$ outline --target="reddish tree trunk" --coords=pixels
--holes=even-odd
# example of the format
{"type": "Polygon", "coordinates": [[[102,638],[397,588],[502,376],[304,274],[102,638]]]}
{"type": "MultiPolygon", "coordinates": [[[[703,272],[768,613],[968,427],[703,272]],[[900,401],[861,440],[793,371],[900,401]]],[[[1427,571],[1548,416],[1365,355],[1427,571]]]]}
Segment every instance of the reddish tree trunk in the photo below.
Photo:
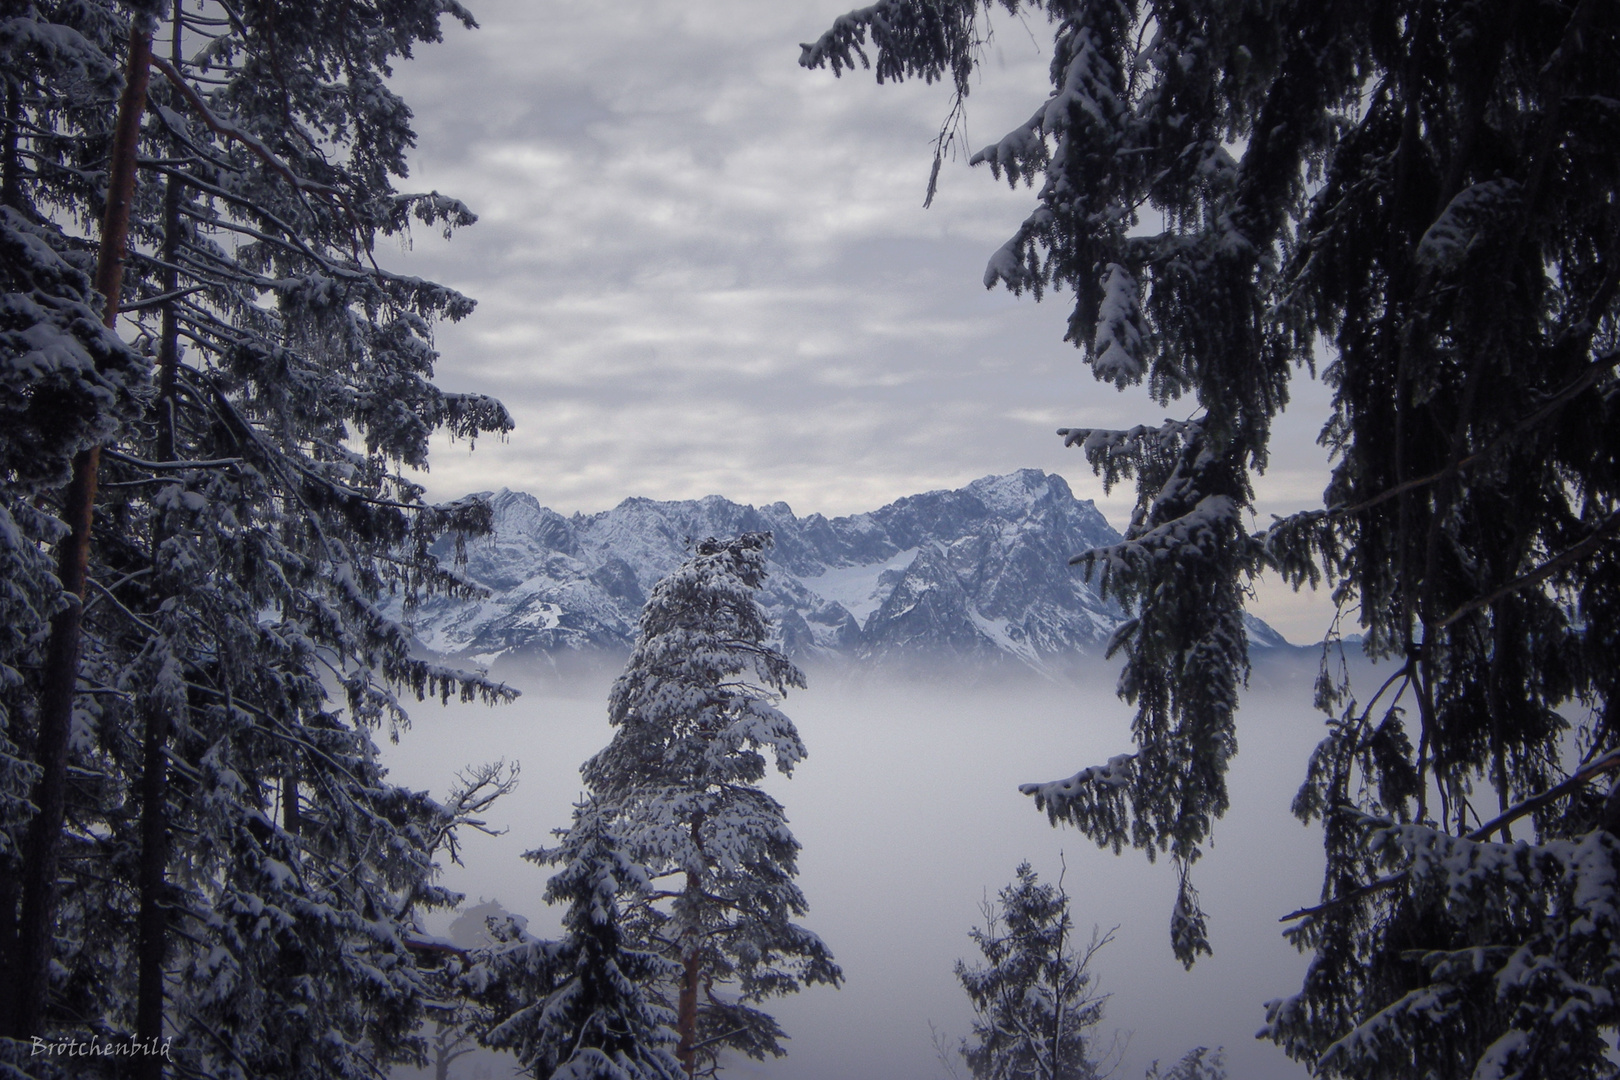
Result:
{"type": "MultiPolygon", "coordinates": [[[[100,456],[99,446],[77,454],[62,514],[71,531],[59,550],[59,579],[71,603],[54,618],[47,650],[35,759],[43,771],[32,798],[38,811],[29,828],[24,855],[15,1014],[11,1033],[22,1040],[42,1033],[54,933],[53,896],[64,813],[67,752],[80,658],[81,626],[92,518],[100,456]]],[[[106,298],[104,325],[116,327],[135,178],[137,138],[146,98],[152,39],[151,29],[137,16],[131,27],[125,83],[112,150],[107,206],[102,231],[95,285],[106,298]]]]}
{"type": "MultiPolygon", "coordinates": [[[[676,1054],[689,1079],[695,1076],[696,1056],[698,991],[701,973],[701,947],[699,935],[694,932],[692,941],[688,943],[682,959],[683,968],[677,1004],[677,1034],[679,1038],[676,1054]]],[[[686,890],[694,917],[701,894],[701,884],[697,874],[687,873],[686,890]]],[[[695,839],[698,829],[695,821],[692,828],[695,839]]]]}
{"type": "Polygon", "coordinates": [[[690,1079],[695,1075],[698,989],[700,974],[700,951],[695,947],[684,958],[682,979],[678,1001],[677,1032],[679,1039],[676,1055],[690,1079]]]}
{"type": "MultiPolygon", "coordinates": [[[[166,747],[171,721],[163,705],[148,708],[142,772],[141,864],[139,871],[138,959],[136,1037],[146,1045],[155,1045],[162,1039],[165,997],[164,965],[167,953],[166,868],[169,851],[168,839],[166,747]]],[[[174,299],[163,307],[159,349],[158,460],[177,461],[176,402],[179,332],[174,299]]],[[[165,199],[162,291],[174,295],[179,285],[177,268],[180,239],[181,180],[171,172],[167,179],[165,199]]],[[[137,1080],[163,1080],[163,1057],[153,1054],[138,1059],[137,1080]]],[[[174,0],[171,60],[178,66],[181,56],[180,0],[174,0]]],[[[161,552],[166,536],[160,516],[152,531],[152,557],[162,581],[161,552]]]]}

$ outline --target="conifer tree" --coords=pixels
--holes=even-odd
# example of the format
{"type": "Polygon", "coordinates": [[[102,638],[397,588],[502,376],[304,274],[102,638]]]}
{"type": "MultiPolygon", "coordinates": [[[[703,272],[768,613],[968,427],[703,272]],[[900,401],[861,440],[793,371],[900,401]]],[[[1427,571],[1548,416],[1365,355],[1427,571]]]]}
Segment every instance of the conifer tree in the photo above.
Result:
{"type": "Polygon", "coordinates": [[[487,1045],[512,1050],[528,1072],[541,1080],[676,1080],[685,1074],[670,1049],[677,1038],[669,1026],[675,1016],[651,997],[650,986],[676,976],[675,965],[653,952],[633,947],[626,939],[620,900],[641,898],[649,888],[645,869],[628,857],[601,804],[589,800],[577,806],[571,828],[563,831],[560,846],[530,853],[528,858],[564,867],[547,884],[545,900],[568,905],[561,942],[547,942],[530,937],[514,919],[495,929],[501,941],[483,954],[466,981],[487,1003],[496,1022],[484,1038],[487,1045]]]}
{"type": "Polygon", "coordinates": [[[5,118],[0,144],[0,209],[5,251],[2,362],[11,444],[4,456],[4,501],[11,526],[0,546],[14,575],[8,614],[16,619],[5,647],[6,733],[0,737],[0,753],[20,767],[6,767],[4,824],[16,829],[0,849],[8,863],[0,892],[0,1035],[38,1033],[50,966],[49,929],[63,835],[69,743],[85,596],[86,554],[98,445],[122,421],[132,418],[146,380],[146,366],[112,333],[119,308],[94,296],[120,293],[134,184],[137,124],[144,105],[145,65],[139,58],[151,39],[149,13],[137,7],[128,32],[130,51],[123,92],[117,93],[118,62],[109,55],[120,26],[103,5],[89,4],[41,10],[12,4],[0,10],[0,50],[5,56],[5,118]],[[99,224],[99,251],[94,255],[50,216],[53,212],[90,229],[99,224]],[[45,512],[53,483],[68,485],[60,513],[45,512]],[[39,547],[56,543],[55,573],[47,576],[39,547]],[[116,114],[93,103],[104,93],[118,104],[116,114]],[[88,164],[105,183],[83,182],[88,164]],[[85,195],[103,196],[99,213],[85,195]],[[28,745],[26,762],[10,749],[28,745]],[[101,149],[106,158],[98,163],[87,148],[101,149]]]}
{"type": "Polygon", "coordinates": [[[409,111],[383,82],[393,60],[438,37],[442,13],[473,25],[462,7],[433,0],[376,7],[338,0],[128,9],[110,2],[7,7],[0,43],[8,52],[4,151],[5,243],[28,256],[5,264],[6,401],[4,505],[13,522],[0,556],[22,568],[2,600],[20,615],[6,640],[4,799],[0,985],[16,986],[21,944],[41,943],[58,977],[7,1025],[18,1036],[91,1023],[100,1037],[173,1032],[182,1068],[208,1075],[347,1076],[420,1055],[415,1029],[427,988],[414,951],[416,913],[456,899],[433,883],[434,859],[482,796],[446,805],[387,783],[371,734],[405,721],[396,693],[507,697],[504,687],[416,659],[387,599],[466,587],[427,550],[445,532],[464,537],[488,527],[489,507],[477,499],[431,507],[403,469],[424,464],[428,434],[441,427],[466,437],[511,425],[498,402],[433,387],[432,321],[466,315],[472,302],[442,286],[382,270],[369,255],[376,241],[417,221],[446,229],[473,219],[454,199],[394,191],[410,142],[409,111]],[[100,448],[83,617],[68,798],[54,827],[33,794],[53,771],[39,758],[45,619],[74,601],[42,573],[38,541],[58,539],[77,495],[65,486],[68,457],[100,448]],[[123,44],[151,38],[155,12],[163,17],[148,108],[137,111],[140,160],[120,309],[133,349],[83,317],[98,304],[73,268],[91,265],[91,253],[57,223],[95,221],[120,68],[147,69],[123,44]],[[40,927],[10,883],[42,868],[19,841],[30,827],[60,844],[62,873],[40,927]]]}
{"type": "Polygon", "coordinates": [[[780,804],[756,785],[766,772],[767,754],[785,775],[806,755],[794,725],[774,704],[782,692],[805,684],[802,673],[768,643],[768,623],[754,596],[764,579],[769,534],[745,534],[730,540],[702,540],[691,559],[654,587],[641,617],[637,645],[610,695],[610,719],[617,729],[609,745],[581,767],[591,798],[612,821],[630,856],[646,868],[655,886],[632,903],[629,922],[635,936],[675,964],[675,975],[657,984],[676,1017],[677,1055],[687,1076],[715,1074],[721,1050],[732,1049],[756,1058],[783,1053],[781,1027],[755,1004],[810,983],[838,983],[843,975],[819,937],[789,920],[808,909],[794,881],[798,848],[780,804]]]}
{"type": "Polygon", "coordinates": [[[1016,869],[1017,880],[983,905],[984,925],[969,931],[985,962],[971,966],[959,959],[954,970],[975,1009],[972,1040],[963,1039],[960,1051],[975,1080],[1091,1080],[1107,1074],[1093,1041],[1093,1031],[1101,1022],[1107,997],[1098,993],[1089,966],[1093,956],[1111,940],[1112,934],[1094,935],[1083,951],[1075,947],[1068,897],[1061,885],[1042,884],[1027,861],[1016,869]]]}
{"type": "Polygon", "coordinates": [[[1219,1048],[1196,1047],[1185,1054],[1166,1071],[1161,1071],[1157,1060],[1152,1064],[1145,1075],[1145,1080],[1228,1080],[1223,1051],[1219,1048]]]}
{"type": "MultiPolygon", "coordinates": [[[[1321,905],[1296,913],[1295,941],[1315,955],[1302,992],[1270,1005],[1267,1034],[1326,1076],[1554,1077],[1611,1075],[1606,1048],[1620,1024],[1615,888],[1620,861],[1599,783],[1620,767],[1613,653],[1620,636],[1620,432],[1616,303],[1620,264],[1613,73],[1620,64],[1620,15],[1602,2],[1322,4],[1168,0],[1003,0],[1006,11],[1045,14],[1054,28],[1050,94],[1025,123],[972,157],[1008,180],[1037,186],[1037,207],[989,263],[986,285],[1074,291],[1068,335],[1103,381],[1146,384],[1160,402],[1192,397],[1185,419],[1120,431],[1063,429],[1108,484],[1135,478],[1138,504],[1122,543],[1079,558],[1133,612],[1110,646],[1125,662],[1120,690],[1137,705],[1134,750],[1061,781],[1025,787],[1048,813],[1107,846],[1166,851],[1182,865],[1172,925],[1175,950],[1188,962],[1209,946],[1188,871],[1227,800],[1225,777],[1248,660],[1239,619],[1246,575],[1274,568],[1297,586],[1325,581],[1389,681],[1356,695],[1328,662],[1317,695],[1330,720],[1294,809],[1323,825],[1327,862],[1321,905]],[[1243,520],[1293,373],[1316,364],[1335,397],[1321,436],[1335,461],[1324,504],[1251,535],[1243,520]]],[[[884,0],[843,17],[802,55],[807,67],[874,63],[879,78],[950,78],[959,101],[968,95],[993,2],[884,0]]]]}

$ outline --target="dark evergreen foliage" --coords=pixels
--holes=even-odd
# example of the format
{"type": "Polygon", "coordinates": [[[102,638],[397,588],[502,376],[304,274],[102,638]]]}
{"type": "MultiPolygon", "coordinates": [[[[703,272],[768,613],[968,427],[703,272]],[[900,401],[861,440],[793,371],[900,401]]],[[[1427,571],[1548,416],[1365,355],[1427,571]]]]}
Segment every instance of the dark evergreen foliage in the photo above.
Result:
{"type": "Polygon", "coordinates": [[[37,937],[19,925],[25,890],[32,893],[35,910],[46,900],[55,858],[42,859],[31,890],[23,889],[22,851],[44,839],[55,856],[58,829],[31,829],[42,805],[62,806],[64,738],[41,745],[42,692],[51,624],[74,618],[76,600],[62,587],[51,551],[70,531],[49,502],[69,482],[73,459],[137,415],[148,388],[147,362],[102,326],[102,306],[91,283],[96,257],[49,213],[68,215],[70,227],[90,223],[94,215],[80,171],[59,161],[65,142],[82,157],[86,146],[107,147],[111,102],[118,96],[118,65],[102,48],[118,34],[118,23],[97,5],[0,5],[0,82],[5,113],[0,125],[0,726],[0,988],[0,1035],[13,1034],[24,1006],[21,966],[43,978],[47,957],[36,947],[25,964],[20,953],[37,937]],[[38,183],[42,160],[51,166],[53,183],[38,183]],[[56,137],[57,127],[79,133],[76,141],[56,137]],[[48,774],[51,782],[48,799],[40,790],[48,774]]]}
{"type": "Polygon", "coordinates": [[[562,942],[547,942],[530,937],[515,920],[493,928],[502,941],[480,954],[465,983],[488,1004],[493,1024],[485,1038],[486,1045],[512,1050],[527,1071],[541,1080],[677,1080],[685,1074],[672,1051],[674,1013],[653,1000],[651,985],[678,977],[678,966],[654,953],[633,947],[626,939],[619,900],[644,896],[648,889],[646,870],[627,856],[601,805],[591,800],[576,807],[573,823],[558,848],[532,853],[534,859],[564,866],[547,884],[546,902],[568,904],[562,942]]]}
{"type": "Polygon", "coordinates": [[[1154,1062],[1146,1073],[1145,1080],[1227,1080],[1223,1051],[1219,1048],[1197,1047],[1187,1053],[1166,1071],[1161,1072],[1158,1062],[1154,1062]]]}
{"type": "Polygon", "coordinates": [[[1120,690],[1138,705],[1134,752],[1060,782],[1026,787],[1048,813],[1109,846],[1167,850],[1183,865],[1173,933],[1183,960],[1208,946],[1186,872],[1227,801],[1224,778],[1247,659],[1238,619],[1246,575],[1274,568],[1297,586],[1324,580],[1389,680],[1367,699],[1352,698],[1330,653],[1318,695],[1331,720],[1295,809],[1325,826],[1324,906],[1302,914],[1294,937],[1315,956],[1302,994],[1270,1006],[1267,1034],[1329,1076],[1608,1077],[1620,979],[1612,921],[1618,866],[1596,782],[1620,767],[1613,656],[1620,633],[1620,431],[1617,340],[1620,14],[1596,0],[1354,4],[1272,0],[885,0],[844,17],[802,56],[807,67],[875,63],[880,78],[949,76],[961,103],[993,8],[1045,14],[1054,26],[1051,94],[1029,121],[972,159],[1038,189],[1036,209],[990,262],[986,284],[1074,290],[1069,335],[1102,380],[1146,384],[1161,402],[1193,397],[1189,419],[1119,432],[1064,429],[1109,484],[1135,477],[1139,504],[1123,544],[1080,557],[1137,616],[1114,640],[1126,663],[1120,690]],[[1322,435],[1335,460],[1323,505],[1251,536],[1243,518],[1291,377],[1323,350],[1334,403],[1322,435]]]}
{"type": "Polygon", "coordinates": [[[442,286],[385,271],[369,255],[376,241],[418,222],[449,229],[474,217],[445,196],[395,192],[410,142],[409,110],[383,82],[392,61],[437,38],[442,14],[473,25],[459,4],[428,0],[373,6],[347,0],[146,6],[82,1],[0,7],[5,79],[0,337],[0,514],[4,628],[0,630],[0,801],[2,984],[15,958],[20,837],[34,813],[29,794],[45,620],[67,601],[40,546],[60,538],[68,459],[91,444],[103,447],[83,625],[84,644],[53,937],[56,976],[44,1016],[47,1030],[123,1039],[155,1005],[179,1070],[205,1076],[353,1077],[421,1056],[417,1026],[431,989],[415,925],[419,911],[457,899],[434,884],[434,860],[508,782],[493,774],[443,804],[388,783],[371,736],[406,721],[397,693],[505,697],[505,687],[413,657],[401,616],[422,593],[466,587],[427,550],[437,538],[487,529],[490,509],[478,499],[430,507],[404,469],[425,464],[428,435],[441,428],[466,437],[511,426],[498,402],[433,386],[432,322],[467,315],[473,302],[442,286]],[[98,326],[101,304],[85,282],[95,251],[72,230],[97,228],[128,21],[161,15],[121,306],[128,346],[98,326]]]}
{"type": "Polygon", "coordinates": [[[983,903],[985,925],[969,931],[985,962],[971,966],[959,960],[954,971],[975,1008],[972,1040],[963,1039],[960,1051],[975,1080],[1094,1080],[1109,1073],[1092,1034],[1101,1021],[1108,995],[1099,994],[1089,964],[1095,954],[1111,940],[1111,934],[1093,937],[1082,950],[1075,946],[1068,896],[1061,885],[1042,884],[1027,861],[1016,868],[1017,881],[1001,889],[995,902],[983,903]]]}

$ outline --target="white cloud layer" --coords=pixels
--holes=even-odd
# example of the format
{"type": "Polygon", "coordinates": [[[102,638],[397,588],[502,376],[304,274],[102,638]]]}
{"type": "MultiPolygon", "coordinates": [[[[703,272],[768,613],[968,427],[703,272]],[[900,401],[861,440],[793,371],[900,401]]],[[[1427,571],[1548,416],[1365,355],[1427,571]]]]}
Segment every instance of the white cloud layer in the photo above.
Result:
{"type": "MultiPolygon", "coordinates": [[[[764,783],[786,808],[801,850],[799,882],[811,906],[801,923],[824,938],[847,975],[842,988],[813,987],[763,1004],[791,1035],[787,1057],[758,1064],[733,1056],[721,1071],[726,1080],[948,1080],[930,1039],[930,1024],[944,1035],[948,1058],[971,1027],[970,1005],[951,971],[956,958],[977,959],[966,931],[983,922],[978,903],[1008,882],[1020,860],[1030,859],[1045,882],[1064,878],[1078,932],[1118,926],[1117,940],[1100,955],[1094,973],[1110,999],[1098,1036],[1129,1035],[1117,1080],[1139,1080],[1155,1058],[1166,1068],[1191,1047],[1225,1045],[1233,1080],[1306,1080],[1306,1071],[1270,1043],[1254,1040],[1267,999],[1298,992],[1308,962],[1281,937],[1280,914],[1315,901],[1320,885],[1320,833],[1302,826],[1287,810],[1320,729],[1301,720],[1315,668],[1307,657],[1275,657],[1261,664],[1244,712],[1244,743],[1229,774],[1233,803],[1195,872],[1215,951],[1187,973],[1172,957],[1167,932],[1176,872],[1164,859],[1152,865],[1137,851],[1118,856],[1069,829],[1054,829],[1016,786],[1101,762],[1128,744],[1131,710],[1114,697],[1109,669],[1074,687],[1027,680],[967,687],[943,672],[852,687],[812,670],[809,687],[784,701],[810,750],[790,780],[773,773],[764,783]]],[[[604,705],[613,671],[571,681],[520,668],[499,670],[526,691],[513,707],[427,703],[414,708],[415,728],[384,753],[395,780],[442,795],[454,769],[467,762],[522,757],[523,783],[487,815],[503,836],[468,835],[463,865],[447,868],[446,885],[476,899],[497,898],[542,936],[559,933],[561,912],[538,899],[552,868],[536,867],[519,856],[545,841],[546,830],[566,824],[580,789],[576,765],[610,739],[604,705]]]]}

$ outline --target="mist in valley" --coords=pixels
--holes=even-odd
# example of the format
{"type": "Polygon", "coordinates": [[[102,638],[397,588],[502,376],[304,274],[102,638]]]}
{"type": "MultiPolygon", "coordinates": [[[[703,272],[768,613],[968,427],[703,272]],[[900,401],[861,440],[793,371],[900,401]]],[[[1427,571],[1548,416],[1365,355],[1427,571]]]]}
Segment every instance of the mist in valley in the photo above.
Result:
{"type": "MultiPolygon", "coordinates": [[[[1115,856],[1069,828],[1053,828],[1017,785],[1060,778],[1130,749],[1130,708],[1114,696],[1116,664],[1091,658],[1060,682],[1025,669],[978,670],[945,663],[897,671],[810,667],[808,690],[794,692],[784,704],[810,751],[791,779],[772,773],[765,786],[782,802],[801,845],[799,882],[811,905],[803,923],[826,939],[846,975],[840,990],[818,987],[764,1005],[792,1036],[786,1058],[759,1063],[733,1057],[722,1070],[736,1080],[808,1080],[835,1077],[929,1080],[950,1076],[937,1047],[965,1077],[954,1048],[970,1028],[970,1006],[951,970],[957,958],[978,959],[967,930],[983,921],[980,909],[1028,858],[1044,882],[1063,878],[1079,935],[1119,928],[1092,966],[1102,992],[1111,995],[1098,1036],[1105,1045],[1117,1030],[1124,1048],[1116,1076],[1135,1079],[1157,1058],[1166,1067],[1194,1046],[1225,1046],[1230,1076],[1247,1080],[1290,1080],[1308,1075],[1274,1046],[1254,1039],[1266,1000],[1297,992],[1307,962],[1282,937],[1279,916],[1315,901],[1320,885],[1320,835],[1287,810],[1323,728],[1310,696],[1321,653],[1305,649],[1255,649],[1254,670],[1238,720],[1239,751],[1229,775],[1232,805],[1194,871],[1215,952],[1188,972],[1172,957],[1168,935],[1176,873],[1165,859],[1151,865],[1139,851],[1115,856]]],[[[461,866],[446,866],[444,882],[476,902],[496,899],[543,938],[558,934],[560,913],[539,899],[551,870],[520,858],[569,822],[572,804],[583,795],[578,766],[609,741],[605,700],[619,664],[610,658],[562,671],[548,661],[502,661],[493,672],[524,692],[511,706],[417,704],[411,729],[383,750],[395,781],[442,796],[459,768],[500,758],[522,762],[521,786],[488,817],[501,836],[466,835],[461,866]]],[[[474,1055],[452,1066],[452,1076],[501,1075],[504,1060],[474,1055]]],[[[457,913],[437,913],[428,928],[444,934],[457,913]]]]}

